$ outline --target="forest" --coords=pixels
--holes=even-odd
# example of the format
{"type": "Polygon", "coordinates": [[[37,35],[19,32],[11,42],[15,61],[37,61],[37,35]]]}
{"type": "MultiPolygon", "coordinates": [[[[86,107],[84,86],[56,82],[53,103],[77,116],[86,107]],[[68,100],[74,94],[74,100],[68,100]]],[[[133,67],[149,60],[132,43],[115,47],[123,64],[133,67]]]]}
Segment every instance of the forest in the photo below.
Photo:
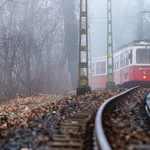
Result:
{"type": "MultiPolygon", "coordinates": [[[[37,93],[58,94],[66,93],[70,90],[75,90],[77,86],[78,76],[78,52],[79,12],[79,5],[80,0],[5,0],[1,0],[0,5],[0,99],[5,100],[14,98],[18,95],[23,96],[30,96],[37,93]]],[[[130,41],[138,39],[150,39],[150,23],[141,12],[144,11],[149,11],[150,3],[148,0],[112,0],[113,7],[113,33],[114,47],[116,48],[130,41]]],[[[106,55],[106,48],[107,24],[106,20],[107,8],[107,1],[97,0],[88,0],[88,25],[90,31],[89,34],[89,48],[92,53],[92,57],[101,56],[106,55]]],[[[148,18],[150,13],[147,13],[148,18]]]]}

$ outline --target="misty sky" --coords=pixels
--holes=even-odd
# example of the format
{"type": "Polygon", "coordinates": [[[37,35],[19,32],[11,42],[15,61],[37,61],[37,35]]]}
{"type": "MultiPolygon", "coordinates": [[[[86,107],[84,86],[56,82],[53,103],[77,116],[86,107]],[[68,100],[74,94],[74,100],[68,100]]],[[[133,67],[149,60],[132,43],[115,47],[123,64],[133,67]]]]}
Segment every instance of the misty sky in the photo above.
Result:
{"type": "MultiPolygon", "coordinates": [[[[137,4],[136,0],[112,0],[112,8],[113,14],[112,12],[113,20],[113,39],[114,49],[115,49],[121,46],[134,40],[135,40],[135,35],[134,31],[135,29],[134,25],[138,19],[138,17],[143,17],[139,11],[138,13],[137,4]],[[121,35],[120,36],[121,33],[118,32],[118,28],[120,24],[124,30],[122,34],[123,38],[118,43],[117,41],[121,35]]],[[[90,39],[91,43],[92,57],[98,57],[106,55],[107,51],[107,17],[106,19],[107,13],[107,0],[90,0],[88,1],[89,5],[89,15],[90,35],[90,39]]],[[[145,5],[144,11],[149,9],[148,5],[145,5]]],[[[145,0],[145,4],[146,3],[150,2],[147,0],[145,0]]]]}

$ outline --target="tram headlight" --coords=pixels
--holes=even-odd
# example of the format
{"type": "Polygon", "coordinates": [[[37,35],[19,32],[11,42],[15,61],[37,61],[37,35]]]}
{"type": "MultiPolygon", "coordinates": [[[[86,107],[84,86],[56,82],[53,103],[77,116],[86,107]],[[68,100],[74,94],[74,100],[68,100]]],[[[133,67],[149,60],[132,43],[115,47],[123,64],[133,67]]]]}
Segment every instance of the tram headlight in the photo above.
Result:
{"type": "Polygon", "coordinates": [[[145,71],[143,71],[142,74],[145,75],[148,73],[145,71]]]}

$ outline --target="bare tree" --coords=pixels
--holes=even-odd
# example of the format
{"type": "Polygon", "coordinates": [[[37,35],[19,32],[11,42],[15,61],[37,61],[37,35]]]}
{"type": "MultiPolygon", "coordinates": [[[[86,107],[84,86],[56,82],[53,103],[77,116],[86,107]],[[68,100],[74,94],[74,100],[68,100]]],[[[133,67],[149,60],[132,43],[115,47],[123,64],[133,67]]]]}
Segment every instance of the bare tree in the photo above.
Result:
{"type": "Polygon", "coordinates": [[[3,9],[0,9],[0,76],[1,74],[0,83],[0,96],[4,98],[11,98],[15,97],[17,93],[22,94],[25,96],[40,92],[47,93],[56,93],[64,92],[68,87],[68,77],[69,75],[67,66],[65,46],[65,41],[64,20],[62,10],[62,0],[52,1],[54,0],[49,0],[44,1],[40,0],[35,1],[33,0],[29,1],[23,0],[14,0],[13,2],[9,2],[3,6],[3,9]]]}
{"type": "Polygon", "coordinates": [[[78,29],[76,21],[75,9],[75,5],[74,0],[63,0],[63,11],[64,15],[65,37],[65,44],[67,52],[68,64],[68,68],[71,75],[71,78],[72,84],[74,91],[77,87],[78,75],[78,43],[78,29]]]}

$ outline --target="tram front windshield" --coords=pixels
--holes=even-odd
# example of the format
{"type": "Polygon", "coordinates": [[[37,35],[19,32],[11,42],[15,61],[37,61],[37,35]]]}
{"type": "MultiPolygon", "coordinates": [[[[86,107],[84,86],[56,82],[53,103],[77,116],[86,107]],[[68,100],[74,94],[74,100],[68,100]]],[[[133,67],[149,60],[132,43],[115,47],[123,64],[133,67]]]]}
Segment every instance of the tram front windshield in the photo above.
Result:
{"type": "Polygon", "coordinates": [[[136,52],[136,63],[141,64],[150,64],[150,49],[137,49],[136,52]]]}

